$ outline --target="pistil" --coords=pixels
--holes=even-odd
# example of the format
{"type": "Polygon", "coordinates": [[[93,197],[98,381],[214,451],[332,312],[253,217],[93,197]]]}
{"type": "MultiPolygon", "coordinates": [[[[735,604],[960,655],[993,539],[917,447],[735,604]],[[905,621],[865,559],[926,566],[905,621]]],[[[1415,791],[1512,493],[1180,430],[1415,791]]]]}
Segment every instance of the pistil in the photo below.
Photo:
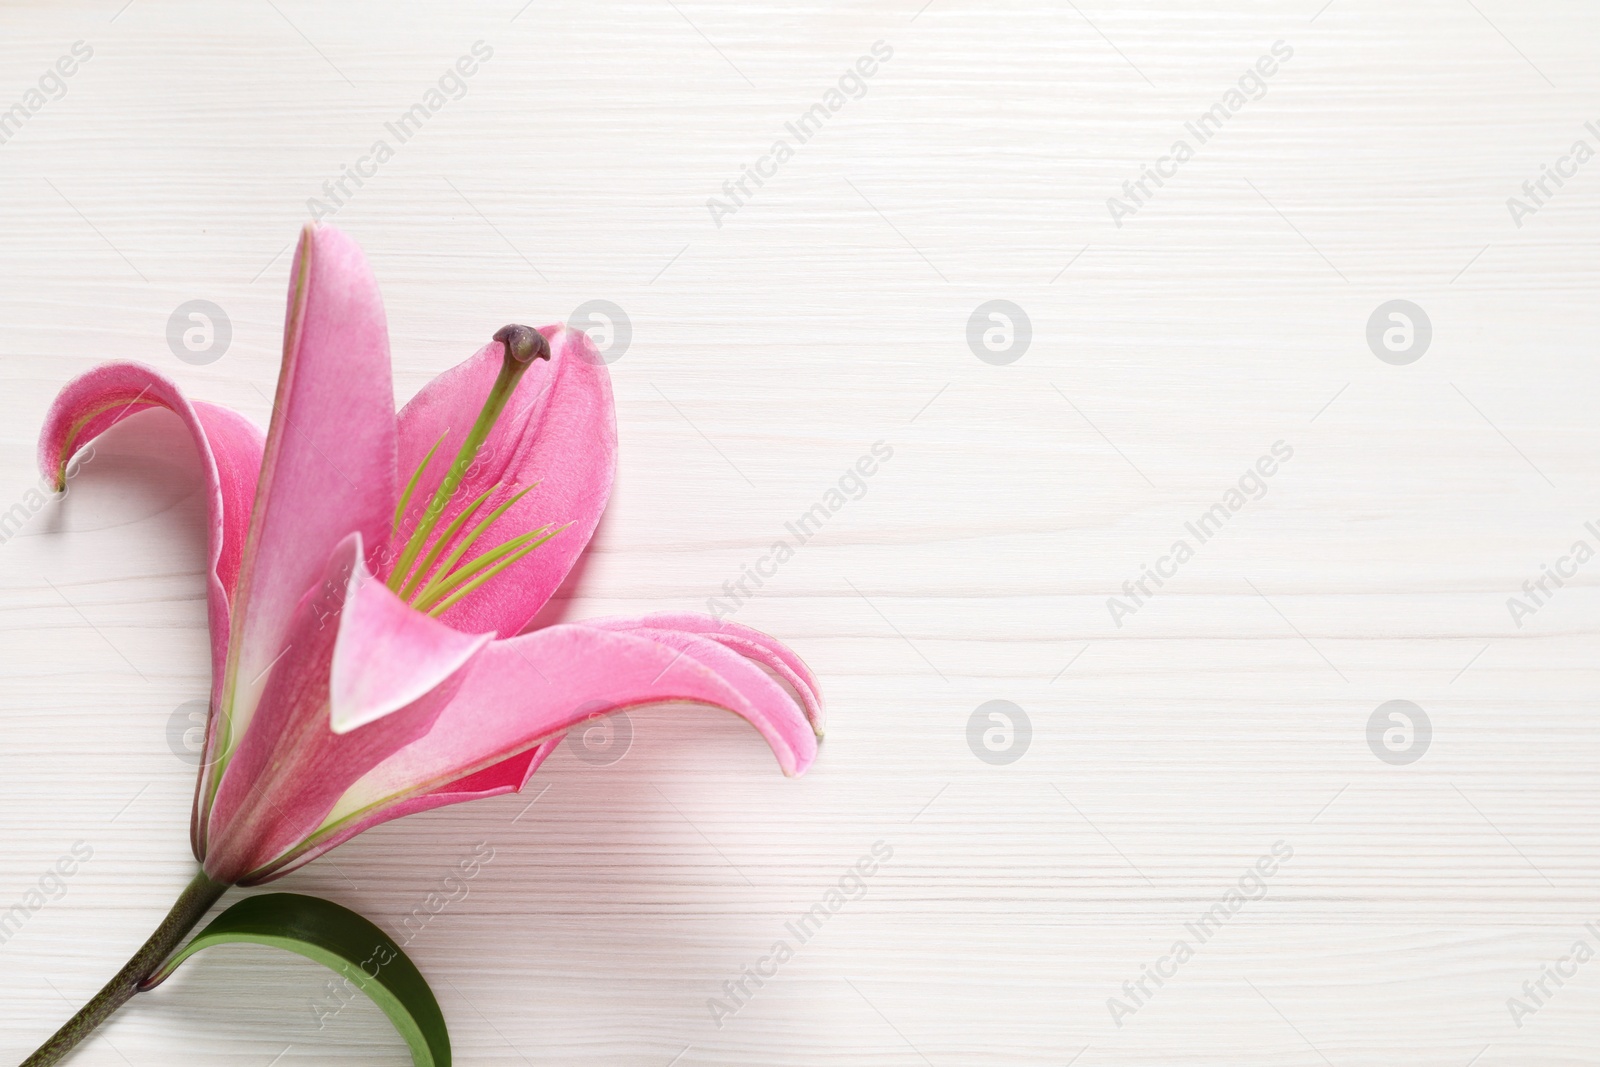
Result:
{"type": "Polygon", "coordinates": [[[535,359],[549,360],[551,356],[548,342],[540,332],[527,326],[510,324],[497,331],[492,338],[502,345],[503,356],[501,369],[477,418],[441,481],[388,578],[389,588],[398,592],[406,581],[425,546],[516,388],[523,374],[535,359]]]}

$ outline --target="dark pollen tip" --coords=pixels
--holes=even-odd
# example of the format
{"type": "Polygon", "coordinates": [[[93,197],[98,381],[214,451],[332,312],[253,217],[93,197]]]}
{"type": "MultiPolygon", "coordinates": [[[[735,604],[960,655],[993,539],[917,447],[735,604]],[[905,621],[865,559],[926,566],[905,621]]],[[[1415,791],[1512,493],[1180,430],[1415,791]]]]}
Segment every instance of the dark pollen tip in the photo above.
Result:
{"type": "Polygon", "coordinates": [[[548,361],[551,357],[548,341],[538,330],[519,324],[509,324],[494,333],[493,339],[503,344],[506,356],[526,365],[535,359],[544,359],[548,361]]]}

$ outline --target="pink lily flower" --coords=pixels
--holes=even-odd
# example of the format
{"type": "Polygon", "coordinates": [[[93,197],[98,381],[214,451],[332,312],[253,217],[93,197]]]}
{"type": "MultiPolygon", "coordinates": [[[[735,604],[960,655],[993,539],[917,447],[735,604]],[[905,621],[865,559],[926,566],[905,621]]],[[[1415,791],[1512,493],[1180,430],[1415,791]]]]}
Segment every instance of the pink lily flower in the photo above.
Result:
{"type": "Polygon", "coordinates": [[[601,619],[522,632],[563,580],[593,533],[612,486],[617,437],[608,373],[585,334],[560,326],[507,326],[470,358],[432,381],[396,415],[393,401],[386,321],[375,278],[356,242],[330,226],[307,226],[293,261],[278,388],[268,434],[226,408],[185,398],[175,384],[147,366],[122,362],[98,367],[64,387],[48,416],[40,443],[40,466],[60,487],[73,454],[133,411],[163,406],[185,422],[200,454],[209,497],[209,609],[213,666],[211,708],[192,817],[191,843],[207,877],[218,886],[259,884],[281,877],[374,825],[429,808],[520,790],[569,729],[594,716],[662,701],[709,705],[743,716],[767,739],[785,775],[801,774],[815,757],[823,720],[815,677],[790,649],[752,628],[687,612],[601,619]]]}

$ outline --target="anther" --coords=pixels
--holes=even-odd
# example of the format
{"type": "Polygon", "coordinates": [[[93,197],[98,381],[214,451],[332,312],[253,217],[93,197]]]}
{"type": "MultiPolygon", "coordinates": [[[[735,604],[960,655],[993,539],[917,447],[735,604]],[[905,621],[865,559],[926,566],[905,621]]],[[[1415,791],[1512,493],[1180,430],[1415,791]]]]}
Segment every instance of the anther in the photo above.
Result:
{"type": "Polygon", "coordinates": [[[497,331],[493,336],[494,340],[500,342],[503,346],[506,357],[526,365],[535,359],[551,360],[551,352],[547,339],[538,330],[519,324],[508,324],[497,331]]]}

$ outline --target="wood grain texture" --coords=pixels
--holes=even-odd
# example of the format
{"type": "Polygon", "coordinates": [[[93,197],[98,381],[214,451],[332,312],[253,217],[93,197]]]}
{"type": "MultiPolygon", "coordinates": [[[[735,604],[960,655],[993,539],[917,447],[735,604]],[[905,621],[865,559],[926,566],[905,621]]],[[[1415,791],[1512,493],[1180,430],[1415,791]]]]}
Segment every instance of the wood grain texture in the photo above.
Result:
{"type": "MultiPolygon", "coordinates": [[[[483,841],[495,858],[408,946],[442,1000],[462,1065],[1417,1065],[1592,1064],[1600,1044],[1600,962],[1589,962],[1520,1021],[1506,1004],[1600,920],[1595,562],[1517,625],[1505,602],[1600,520],[1598,161],[1585,164],[1517,227],[1505,202],[1600,121],[1597,12],[1575,0],[1243,3],[714,3],[704,0],[416,5],[103,1],[0,8],[0,110],[19,100],[79,40],[94,56],[0,148],[0,511],[29,498],[36,428],[58,385],[103,358],[140,358],[265,424],[276,367],[289,244],[308,206],[479,40],[494,55],[339,208],[334,220],[363,242],[384,286],[402,398],[512,320],[551,322],[598,298],[625,308],[634,336],[612,369],[623,448],[618,488],[587,562],[547,617],[706,607],[879,440],[894,454],[737,615],[792,642],[823,678],[832,718],[822,757],[804,780],[783,780],[755,734],[722,717],[670,708],[633,715],[632,749],[605,768],[559,752],[529,792],[381,826],[279,885],[333,897],[393,931],[483,841]],[[1107,605],[1280,440],[1294,456],[1134,614],[1114,623],[1107,605]],[[707,1006],[880,840],[894,856],[721,1027],[707,1006]],[[1294,856],[1119,1027],[1107,1005],[1280,840],[1294,856]],[[1281,40],[1293,56],[1119,228],[1106,207],[1281,40]],[[894,55],[718,227],[706,206],[881,40],[894,55]],[[1434,338],[1417,363],[1389,366],[1367,347],[1367,317],[1393,298],[1425,308],[1434,338]],[[217,362],[189,367],[167,346],[167,317],[193,298],[223,307],[234,339],[217,362]],[[1434,737],[1419,761],[1395,767],[1367,747],[1368,716],[1394,698],[1425,708],[1434,737]],[[1032,344],[1009,366],[980,361],[967,343],[968,316],[994,298],[1026,309],[1032,344]],[[968,719],[991,699],[1025,708],[1033,738],[1017,762],[990,766],[968,748],[968,719]]],[[[175,710],[207,692],[202,513],[192,452],[167,421],[146,416],[109,434],[71,488],[0,547],[0,910],[21,899],[77,840],[94,856],[0,948],[0,1058],[21,1058],[122,962],[187,880],[191,769],[168,743],[175,710]]],[[[211,951],[125,1012],[74,1064],[404,1064],[404,1050],[370,1003],[327,1012],[326,976],[307,962],[243,948],[211,951]]]]}

